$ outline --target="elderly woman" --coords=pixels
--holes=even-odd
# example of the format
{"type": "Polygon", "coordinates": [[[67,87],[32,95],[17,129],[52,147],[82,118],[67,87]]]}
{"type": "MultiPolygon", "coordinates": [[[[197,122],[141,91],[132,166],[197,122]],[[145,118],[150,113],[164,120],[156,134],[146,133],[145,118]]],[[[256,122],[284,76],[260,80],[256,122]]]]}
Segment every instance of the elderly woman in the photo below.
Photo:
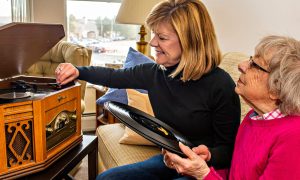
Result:
{"type": "MultiPolygon", "coordinates": [[[[300,179],[300,118],[300,42],[292,38],[279,36],[269,36],[262,39],[256,48],[254,57],[250,57],[250,59],[239,64],[238,68],[241,74],[236,86],[235,91],[253,108],[247,115],[239,128],[235,143],[234,152],[230,170],[230,179],[300,179]]],[[[181,150],[186,154],[187,158],[182,158],[169,152],[164,152],[164,158],[168,167],[176,169],[178,173],[186,174],[198,179],[221,179],[212,166],[209,168],[204,160],[198,155],[200,146],[191,150],[180,143],[181,150]]]]}

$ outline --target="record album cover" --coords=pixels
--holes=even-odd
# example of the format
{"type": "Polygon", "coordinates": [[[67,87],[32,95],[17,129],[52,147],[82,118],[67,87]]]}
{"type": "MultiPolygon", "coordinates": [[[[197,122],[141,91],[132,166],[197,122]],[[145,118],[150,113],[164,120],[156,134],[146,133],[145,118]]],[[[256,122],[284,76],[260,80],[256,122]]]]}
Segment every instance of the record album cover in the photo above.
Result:
{"type": "Polygon", "coordinates": [[[105,103],[105,108],[110,112],[123,123],[131,129],[145,138],[157,145],[169,151],[177,154],[182,156],[186,156],[181,152],[178,143],[181,142],[191,148],[195,146],[191,142],[179,132],[160,120],[148,114],[133,107],[118,102],[114,102],[110,101],[105,103]]]}

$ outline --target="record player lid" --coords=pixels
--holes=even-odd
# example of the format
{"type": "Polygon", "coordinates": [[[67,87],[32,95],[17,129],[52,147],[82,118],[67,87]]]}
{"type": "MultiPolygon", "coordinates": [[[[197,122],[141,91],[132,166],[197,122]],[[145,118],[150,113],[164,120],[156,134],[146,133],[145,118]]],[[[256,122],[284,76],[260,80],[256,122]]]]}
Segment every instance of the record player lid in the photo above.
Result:
{"type": "Polygon", "coordinates": [[[11,77],[17,75],[22,74],[33,64],[38,61],[41,56],[42,56],[65,36],[64,30],[62,25],[56,24],[50,24],[28,23],[11,23],[0,27],[0,79],[11,77]]]}

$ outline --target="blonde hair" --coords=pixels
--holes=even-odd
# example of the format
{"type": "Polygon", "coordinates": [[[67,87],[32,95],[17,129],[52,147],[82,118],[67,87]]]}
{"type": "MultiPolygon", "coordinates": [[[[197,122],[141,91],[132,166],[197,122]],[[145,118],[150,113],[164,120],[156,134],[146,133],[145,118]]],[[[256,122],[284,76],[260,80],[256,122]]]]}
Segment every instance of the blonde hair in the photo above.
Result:
{"type": "Polygon", "coordinates": [[[300,42],[294,39],[289,37],[279,36],[268,36],[263,38],[260,43],[256,47],[255,52],[255,56],[263,58],[269,65],[270,74],[269,77],[269,90],[274,93],[278,95],[279,99],[278,106],[281,111],[285,114],[290,115],[300,115],[300,42]]]}
{"type": "Polygon", "coordinates": [[[178,35],[182,51],[181,59],[178,66],[170,76],[174,78],[177,75],[182,71],[182,81],[196,80],[200,78],[205,74],[209,72],[221,63],[221,53],[218,44],[213,24],[206,8],[203,3],[198,0],[168,0],[157,4],[147,18],[146,23],[150,29],[155,31],[159,23],[163,22],[170,23],[178,35]]]}

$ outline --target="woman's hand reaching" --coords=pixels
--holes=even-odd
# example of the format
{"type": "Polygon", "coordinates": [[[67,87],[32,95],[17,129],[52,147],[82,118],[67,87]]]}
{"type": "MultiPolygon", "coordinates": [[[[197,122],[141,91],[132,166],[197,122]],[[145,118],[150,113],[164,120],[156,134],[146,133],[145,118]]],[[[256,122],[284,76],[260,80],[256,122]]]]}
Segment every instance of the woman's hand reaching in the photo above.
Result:
{"type": "Polygon", "coordinates": [[[209,151],[207,147],[203,145],[201,145],[195,148],[191,149],[187,146],[186,146],[179,142],[179,146],[182,151],[187,157],[188,158],[183,158],[173,153],[163,150],[164,160],[165,163],[167,167],[174,169],[180,174],[191,176],[197,179],[203,179],[210,171],[210,170],[206,163],[204,159],[210,159],[210,155],[209,151]]]}
{"type": "Polygon", "coordinates": [[[64,85],[74,80],[79,76],[79,72],[77,68],[75,67],[70,63],[63,63],[59,64],[55,71],[56,79],[57,83],[61,84],[59,85],[64,85]]]}

